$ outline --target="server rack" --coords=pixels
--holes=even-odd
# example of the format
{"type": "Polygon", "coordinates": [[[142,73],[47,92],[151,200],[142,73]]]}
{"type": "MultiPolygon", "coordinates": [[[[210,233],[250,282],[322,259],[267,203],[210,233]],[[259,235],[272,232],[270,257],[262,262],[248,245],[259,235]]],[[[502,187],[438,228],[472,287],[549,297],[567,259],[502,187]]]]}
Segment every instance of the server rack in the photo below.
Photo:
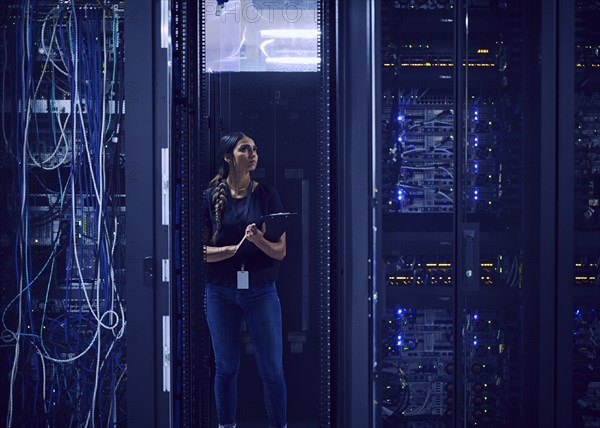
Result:
{"type": "Polygon", "coordinates": [[[76,1],[3,1],[1,15],[2,120],[4,145],[2,152],[3,197],[1,231],[2,284],[1,303],[3,318],[1,415],[7,426],[73,426],[92,425],[168,426],[170,418],[168,378],[163,376],[162,315],[169,315],[169,274],[157,276],[156,259],[168,259],[167,225],[160,221],[161,207],[161,150],[167,146],[166,88],[166,50],[161,50],[160,41],[161,2],[76,1]]]}
{"type": "Polygon", "coordinates": [[[598,125],[597,116],[598,78],[598,55],[599,35],[596,28],[591,24],[598,15],[598,2],[578,2],[568,5],[561,5],[561,11],[564,15],[563,30],[565,34],[565,54],[563,72],[563,95],[568,102],[563,110],[566,118],[561,137],[565,142],[560,165],[566,174],[560,196],[573,210],[565,212],[562,224],[574,226],[565,231],[564,240],[573,244],[562,256],[574,261],[564,275],[565,284],[573,284],[563,291],[567,299],[562,316],[567,326],[562,332],[563,348],[573,350],[562,358],[562,363],[567,367],[572,367],[562,379],[563,399],[570,404],[559,413],[560,420],[575,427],[591,427],[597,425],[600,416],[598,404],[595,398],[598,385],[595,340],[598,304],[598,261],[599,239],[597,203],[598,199],[598,125]]]}
{"type": "MultiPolygon", "coordinates": [[[[551,211],[542,208],[556,203],[553,191],[546,192],[537,172],[556,149],[552,139],[543,139],[540,130],[549,119],[540,102],[544,71],[554,66],[551,56],[538,57],[538,49],[554,51],[550,32],[544,34],[543,20],[544,2],[398,1],[381,3],[381,56],[376,59],[381,71],[381,139],[375,143],[382,174],[375,187],[381,191],[381,225],[382,253],[375,259],[386,264],[384,278],[375,291],[386,299],[376,320],[382,336],[372,351],[377,368],[372,395],[381,394],[374,407],[374,426],[545,426],[538,402],[539,383],[554,371],[554,362],[541,362],[544,350],[555,350],[555,342],[537,339],[541,333],[539,321],[553,322],[557,313],[541,311],[539,298],[557,292],[552,278],[541,284],[541,236],[554,227],[551,211]],[[530,195],[545,195],[538,200],[530,195]]],[[[548,400],[554,400],[554,393],[543,394],[548,400]]]]}
{"type": "Polygon", "coordinates": [[[6,426],[67,426],[102,423],[122,423],[125,417],[126,353],[126,228],[125,168],[122,161],[126,148],[122,127],[124,122],[123,45],[124,9],[117,3],[68,5],[53,1],[15,2],[2,3],[2,84],[1,108],[3,145],[1,157],[3,182],[1,272],[2,350],[2,405],[0,413],[6,426]]]}
{"type": "MultiPolygon", "coordinates": [[[[284,364],[289,397],[288,418],[291,424],[308,427],[330,426],[336,422],[332,413],[333,351],[330,337],[334,336],[332,310],[334,292],[331,269],[335,247],[330,240],[330,230],[335,214],[330,193],[335,181],[332,171],[332,140],[334,133],[330,127],[332,105],[333,27],[325,24],[335,22],[330,2],[310,1],[299,3],[249,1],[225,3],[219,25],[213,31],[219,32],[221,26],[238,24],[248,10],[252,10],[252,18],[263,11],[265,21],[276,15],[304,13],[313,18],[318,31],[314,41],[319,53],[319,67],[309,72],[289,72],[252,71],[228,72],[212,71],[207,58],[208,43],[207,22],[215,19],[216,4],[195,1],[173,3],[174,31],[173,165],[176,176],[173,212],[177,213],[173,237],[175,287],[173,297],[177,303],[178,325],[173,329],[174,349],[178,350],[174,370],[177,395],[175,399],[176,423],[182,426],[210,426],[216,423],[213,396],[213,356],[205,317],[203,264],[196,261],[203,259],[203,223],[204,207],[200,196],[214,174],[217,145],[223,132],[240,130],[254,137],[261,152],[259,168],[253,176],[257,181],[274,184],[281,196],[285,208],[299,214],[288,234],[288,253],[282,264],[282,274],[278,284],[283,316],[284,364]]],[[[249,337],[243,334],[242,365],[239,377],[240,399],[238,403],[239,426],[263,426],[266,420],[260,387],[249,337]]],[[[240,49],[240,62],[244,61],[250,48],[246,46],[240,49]]],[[[226,35],[234,40],[238,31],[234,28],[226,35]]]]}

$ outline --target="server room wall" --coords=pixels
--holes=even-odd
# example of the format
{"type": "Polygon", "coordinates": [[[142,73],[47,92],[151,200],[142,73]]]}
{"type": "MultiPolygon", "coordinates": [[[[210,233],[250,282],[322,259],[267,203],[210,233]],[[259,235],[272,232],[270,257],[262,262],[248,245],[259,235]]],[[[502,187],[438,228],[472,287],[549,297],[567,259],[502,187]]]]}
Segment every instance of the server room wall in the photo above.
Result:
{"type": "MultiPolygon", "coordinates": [[[[300,213],[288,233],[288,252],[278,286],[283,310],[284,366],[288,383],[290,428],[336,426],[347,428],[428,427],[597,427],[600,419],[599,210],[600,0],[422,0],[346,1],[304,0],[296,5],[319,10],[321,66],[313,72],[206,72],[204,12],[215,13],[214,3],[195,0],[8,0],[0,3],[1,134],[0,183],[0,419],[9,427],[148,426],[216,426],[212,386],[214,364],[204,315],[200,195],[214,171],[216,146],[223,131],[242,130],[255,138],[262,155],[254,179],[276,185],[286,210],[300,213]]],[[[240,380],[239,428],[267,425],[250,339],[244,331],[240,380]]],[[[249,0],[245,3],[262,7],[269,2],[249,0]]]]}

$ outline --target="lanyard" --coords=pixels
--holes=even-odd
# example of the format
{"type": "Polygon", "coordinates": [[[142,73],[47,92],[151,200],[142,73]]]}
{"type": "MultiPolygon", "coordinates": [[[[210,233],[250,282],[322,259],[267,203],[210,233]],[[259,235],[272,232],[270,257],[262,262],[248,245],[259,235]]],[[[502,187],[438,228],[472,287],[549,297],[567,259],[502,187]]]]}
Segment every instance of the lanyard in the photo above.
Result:
{"type": "Polygon", "coordinates": [[[251,179],[248,187],[246,200],[244,203],[244,207],[242,212],[244,213],[244,217],[241,217],[238,212],[236,205],[232,204],[235,211],[236,217],[241,226],[242,233],[247,225],[248,214],[250,207],[250,202],[252,194],[252,186],[253,184],[251,179]]]}

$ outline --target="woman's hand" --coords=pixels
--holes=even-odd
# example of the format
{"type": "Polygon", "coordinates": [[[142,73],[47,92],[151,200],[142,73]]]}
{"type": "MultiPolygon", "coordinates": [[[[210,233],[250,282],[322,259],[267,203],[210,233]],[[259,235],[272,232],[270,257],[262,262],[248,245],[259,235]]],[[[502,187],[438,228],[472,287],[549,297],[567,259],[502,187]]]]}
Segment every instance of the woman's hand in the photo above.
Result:
{"type": "Polygon", "coordinates": [[[285,231],[277,242],[270,242],[263,237],[266,231],[266,225],[264,222],[260,230],[254,223],[247,226],[245,233],[244,238],[252,242],[261,250],[270,257],[281,261],[286,256],[286,234],[285,231]]]}
{"type": "Polygon", "coordinates": [[[264,222],[260,230],[255,223],[251,223],[253,224],[248,225],[245,232],[245,238],[249,240],[251,242],[255,243],[259,241],[264,237],[264,233],[266,232],[266,225],[264,222]]]}

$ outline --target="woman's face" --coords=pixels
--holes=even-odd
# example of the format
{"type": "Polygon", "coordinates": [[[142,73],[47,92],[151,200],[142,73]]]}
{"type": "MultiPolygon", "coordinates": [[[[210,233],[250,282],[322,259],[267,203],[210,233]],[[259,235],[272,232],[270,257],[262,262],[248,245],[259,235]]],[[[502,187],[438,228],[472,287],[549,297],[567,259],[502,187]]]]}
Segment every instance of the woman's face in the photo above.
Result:
{"type": "Polygon", "coordinates": [[[257,146],[251,138],[247,137],[243,137],[236,145],[233,152],[233,165],[235,169],[239,174],[243,174],[247,172],[254,171],[256,168],[258,160],[257,146]]]}

